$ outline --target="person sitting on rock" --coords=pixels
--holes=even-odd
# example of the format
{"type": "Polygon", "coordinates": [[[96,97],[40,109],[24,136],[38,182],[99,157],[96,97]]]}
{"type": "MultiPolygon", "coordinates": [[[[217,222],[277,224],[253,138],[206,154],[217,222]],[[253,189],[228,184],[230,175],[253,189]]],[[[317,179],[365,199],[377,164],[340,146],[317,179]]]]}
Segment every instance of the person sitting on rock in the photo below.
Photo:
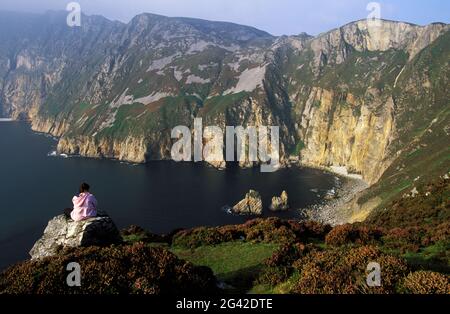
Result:
{"type": "Polygon", "coordinates": [[[74,196],[72,200],[73,204],[73,209],[66,209],[64,212],[67,217],[72,219],[75,221],[81,221],[93,217],[97,217],[97,201],[95,197],[89,192],[90,186],[86,183],[82,183],[80,187],[80,192],[78,196],[74,196]]]}

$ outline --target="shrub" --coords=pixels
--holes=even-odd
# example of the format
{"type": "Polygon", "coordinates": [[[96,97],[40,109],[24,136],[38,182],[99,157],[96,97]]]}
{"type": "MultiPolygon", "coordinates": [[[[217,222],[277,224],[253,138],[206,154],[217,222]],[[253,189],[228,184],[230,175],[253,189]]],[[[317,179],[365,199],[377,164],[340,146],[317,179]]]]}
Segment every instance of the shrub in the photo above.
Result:
{"type": "Polygon", "coordinates": [[[140,227],[135,225],[132,225],[127,228],[121,230],[121,234],[125,242],[131,244],[136,242],[153,243],[166,243],[170,245],[172,242],[172,237],[183,229],[177,229],[168,234],[161,235],[152,233],[147,231],[140,227]]]}
{"type": "Polygon", "coordinates": [[[402,260],[395,257],[383,254],[380,250],[372,246],[363,246],[356,248],[335,248],[323,251],[313,251],[303,258],[295,262],[293,266],[300,272],[300,277],[294,288],[294,293],[305,294],[336,294],[377,293],[391,293],[395,292],[395,286],[406,274],[408,270],[406,263],[402,260]],[[380,264],[382,273],[382,287],[368,287],[366,283],[366,268],[370,262],[377,262],[380,264]]]}
{"type": "Polygon", "coordinates": [[[382,239],[386,247],[393,249],[399,249],[401,253],[410,252],[415,252],[419,251],[422,240],[423,229],[415,227],[413,228],[396,228],[389,230],[386,234],[382,239]]]}
{"type": "Polygon", "coordinates": [[[270,242],[281,243],[302,242],[312,238],[322,240],[332,227],[311,221],[301,222],[290,220],[283,220],[273,217],[266,219],[256,219],[248,222],[239,228],[246,234],[246,239],[250,241],[270,242]]]}
{"type": "Polygon", "coordinates": [[[225,242],[233,241],[233,234],[229,232],[222,232],[217,228],[208,228],[203,227],[195,229],[181,231],[174,235],[172,242],[172,245],[187,248],[197,248],[201,246],[208,245],[216,245],[225,242]]]}
{"type": "Polygon", "coordinates": [[[256,284],[267,284],[273,286],[280,284],[286,281],[292,273],[294,269],[292,265],[295,261],[306,255],[311,250],[315,249],[313,245],[304,245],[300,243],[283,243],[279,249],[274,252],[272,256],[264,261],[264,267],[258,277],[256,284]]]}
{"type": "Polygon", "coordinates": [[[13,294],[132,294],[171,294],[214,293],[216,280],[212,272],[209,268],[194,266],[190,263],[179,259],[167,250],[160,248],[151,248],[140,243],[126,246],[115,246],[104,248],[94,247],[70,249],[55,257],[48,257],[41,260],[24,262],[10,268],[0,275],[0,293],[13,294]],[[67,272],[65,267],[71,262],[78,262],[81,267],[81,287],[68,287],[66,283],[67,272]]]}
{"type": "Polygon", "coordinates": [[[255,280],[255,284],[266,284],[272,286],[272,287],[282,283],[286,281],[292,273],[292,268],[288,267],[265,267],[260,273],[256,281],[255,280]]]}
{"type": "Polygon", "coordinates": [[[249,230],[246,234],[246,240],[249,241],[272,242],[273,243],[284,243],[292,241],[295,239],[295,234],[289,229],[285,226],[281,226],[277,228],[273,229],[267,228],[262,224],[258,226],[260,228],[253,228],[249,230]]]}
{"type": "Polygon", "coordinates": [[[306,242],[310,239],[325,240],[325,236],[333,229],[330,225],[326,225],[313,221],[304,221],[300,222],[291,220],[288,223],[291,230],[293,230],[296,235],[296,242],[306,242]]]}
{"type": "Polygon", "coordinates": [[[450,221],[450,208],[448,200],[450,188],[450,180],[447,178],[438,178],[427,184],[417,186],[420,195],[405,198],[400,196],[388,205],[388,210],[384,211],[376,210],[370,215],[366,222],[376,226],[381,226],[385,228],[403,228],[414,227],[426,224],[428,227],[433,228],[443,223],[450,221]]]}
{"type": "Polygon", "coordinates": [[[212,228],[208,228],[202,227],[189,230],[184,230],[177,233],[173,236],[172,241],[173,245],[189,248],[196,248],[205,245],[216,245],[224,242],[228,242],[238,240],[243,240],[255,242],[276,243],[292,243],[306,241],[312,238],[319,239],[324,239],[326,234],[330,231],[331,227],[314,222],[299,222],[291,220],[288,221],[274,217],[265,219],[256,219],[250,220],[241,225],[234,225],[212,228]]]}
{"type": "Polygon", "coordinates": [[[447,242],[450,237],[450,222],[446,222],[434,227],[428,226],[401,228],[395,228],[385,232],[385,234],[382,238],[383,243],[387,248],[397,249],[402,253],[411,252],[415,253],[420,251],[421,248],[435,245],[442,242],[447,242]]]}
{"type": "Polygon", "coordinates": [[[132,225],[128,227],[122,230],[121,229],[121,234],[124,236],[136,235],[137,234],[143,234],[147,232],[142,228],[142,227],[134,225],[132,225]]]}
{"type": "Polygon", "coordinates": [[[234,240],[245,239],[245,233],[239,226],[233,225],[229,225],[229,226],[218,227],[219,232],[223,234],[224,235],[226,239],[230,239],[234,240]]]}
{"type": "Polygon", "coordinates": [[[412,294],[450,294],[450,286],[449,277],[443,274],[438,273],[429,271],[418,271],[409,274],[403,281],[400,288],[400,291],[405,293],[412,294]]]}
{"type": "Polygon", "coordinates": [[[243,225],[241,230],[246,234],[246,240],[249,241],[266,242],[281,243],[290,242],[295,240],[296,236],[294,232],[290,227],[289,223],[281,220],[277,218],[269,218],[267,219],[257,219],[243,225]]]}
{"type": "Polygon", "coordinates": [[[426,230],[425,234],[422,239],[422,245],[428,246],[442,241],[448,241],[450,238],[450,221],[447,221],[442,223],[435,227],[428,227],[426,230]]]}
{"type": "Polygon", "coordinates": [[[326,245],[339,246],[350,244],[359,244],[363,245],[372,244],[379,242],[383,234],[382,230],[379,228],[374,228],[352,224],[348,224],[344,225],[338,226],[331,230],[325,238],[326,245]]]}
{"type": "Polygon", "coordinates": [[[121,230],[121,235],[125,242],[131,243],[140,242],[149,243],[153,243],[157,242],[160,243],[167,242],[167,239],[163,236],[157,235],[146,231],[142,228],[138,226],[133,225],[125,229],[121,230]]]}
{"type": "Polygon", "coordinates": [[[273,254],[270,258],[265,261],[265,265],[272,267],[281,266],[290,266],[297,260],[304,256],[310,251],[314,249],[314,245],[305,245],[298,243],[285,243],[276,251],[273,254]]]}

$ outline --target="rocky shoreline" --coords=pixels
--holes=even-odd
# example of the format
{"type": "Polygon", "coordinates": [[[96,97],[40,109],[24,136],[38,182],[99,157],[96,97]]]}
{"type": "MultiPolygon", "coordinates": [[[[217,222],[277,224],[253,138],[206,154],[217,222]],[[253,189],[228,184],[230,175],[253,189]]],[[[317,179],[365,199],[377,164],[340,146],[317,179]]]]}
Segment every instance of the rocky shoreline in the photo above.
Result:
{"type": "Polygon", "coordinates": [[[369,185],[363,180],[335,174],[339,181],[335,190],[334,197],[327,199],[323,199],[322,203],[316,204],[299,210],[302,216],[306,220],[313,220],[325,224],[329,224],[333,226],[344,224],[350,222],[351,215],[345,212],[344,208],[347,206],[351,206],[351,203],[357,195],[369,187],[369,185]]]}

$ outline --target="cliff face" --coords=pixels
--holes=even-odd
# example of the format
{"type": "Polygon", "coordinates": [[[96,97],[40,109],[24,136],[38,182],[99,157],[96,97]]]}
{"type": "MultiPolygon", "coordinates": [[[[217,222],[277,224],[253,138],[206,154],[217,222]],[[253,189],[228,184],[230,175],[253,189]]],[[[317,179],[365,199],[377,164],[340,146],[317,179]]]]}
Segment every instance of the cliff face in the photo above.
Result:
{"type": "MultiPolygon", "coordinates": [[[[447,33],[448,27],[442,24],[434,24],[422,27],[404,23],[381,21],[379,26],[373,26],[365,21],[358,21],[329,32],[310,40],[303,48],[285,52],[283,56],[284,68],[290,75],[287,83],[290,100],[293,105],[296,132],[298,136],[297,150],[300,154],[302,162],[312,166],[335,166],[346,167],[349,172],[361,174],[365,181],[372,185],[378,181],[387,169],[398,156],[405,143],[400,143],[400,133],[404,133],[406,125],[404,121],[406,113],[398,107],[399,100],[420,87],[408,88],[398,88],[402,78],[408,75],[405,71],[417,58],[422,51],[447,33]]],[[[429,107],[440,107],[431,91],[429,107]]],[[[418,106],[411,98],[409,106],[418,106]]],[[[443,68],[448,67],[448,63],[443,62],[443,68]]]]}
{"type": "Polygon", "coordinates": [[[332,61],[336,63],[343,63],[347,57],[352,48],[359,52],[366,51],[386,51],[391,49],[404,50],[408,53],[411,59],[415,57],[420,51],[439,37],[443,29],[447,29],[446,25],[438,23],[422,26],[401,22],[397,22],[384,20],[371,22],[362,20],[348,24],[324,34],[313,40],[312,46],[318,58],[320,54],[333,55],[332,61]]]}
{"type": "Polygon", "coordinates": [[[59,142],[58,141],[57,151],[61,153],[65,153],[73,155],[78,155],[95,158],[99,157],[106,158],[112,158],[124,161],[128,161],[138,163],[144,163],[147,159],[147,146],[143,139],[138,139],[130,136],[127,140],[117,140],[101,139],[97,140],[90,136],[80,136],[75,138],[61,138],[59,142]]]}
{"type": "Polygon", "coordinates": [[[372,103],[365,103],[359,104],[352,94],[339,95],[333,92],[319,88],[314,88],[309,97],[302,115],[302,126],[305,133],[303,137],[305,146],[301,153],[303,163],[314,165],[341,165],[347,167],[348,172],[361,174],[369,184],[377,181],[384,171],[389,163],[386,151],[394,131],[394,103],[390,97],[385,104],[380,104],[383,109],[380,113],[374,112],[372,103]],[[335,105],[339,98],[346,105],[335,105]],[[314,103],[321,104],[314,107],[314,103]]]}
{"type": "MultiPolygon", "coordinates": [[[[171,145],[170,130],[177,125],[192,127],[194,117],[202,117],[205,125],[280,126],[281,159],[296,155],[304,164],[323,167],[338,166],[359,174],[369,183],[375,184],[412,139],[402,137],[409,124],[408,112],[401,108],[417,106],[412,96],[423,87],[403,83],[407,77],[412,78],[410,68],[420,71],[425,66],[416,60],[435,42],[444,38],[444,57],[441,67],[448,68],[448,24],[434,24],[423,27],[400,22],[382,21],[375,26],[365,21],[354,22],[316,37],[305,35],[275,37],[252,28],[238,25],[144,14],[136,17],[127,25],[97,17],[85,17],[82,27],[73,29],[66,26],[64,13],[21,17],[27,22],[11,26],[12,18],[3,13],[2,25],[9,25],[14,31],[0,32],[0,111],[3,116],[31,119],[34,130],[60,137],[58,148],[60,152],[93,157],[104,157],[137,162],[170,158],[171,145]]],[[[448,98],[448,90],[429,89],[429,106],[439,106],[436,101],[438,92],[448,98]]],[[[437,77],[424,73],[423,88],[434,84],[437,77]]],[[[247,160],[241,166],[250,166],[247,160]]]]}

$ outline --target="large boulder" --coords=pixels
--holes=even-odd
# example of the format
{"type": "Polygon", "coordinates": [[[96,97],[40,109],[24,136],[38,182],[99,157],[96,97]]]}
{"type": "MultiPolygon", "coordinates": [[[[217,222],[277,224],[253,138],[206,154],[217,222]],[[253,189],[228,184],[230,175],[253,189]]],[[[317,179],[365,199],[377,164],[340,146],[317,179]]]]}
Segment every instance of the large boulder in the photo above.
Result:
{"type": "Polygon", "coordinates": [[[273,211],[283,211],[288,210],[290,206],[289,207],[288,199],[288,195],[286,191],[283,191],[280,197],[275,196],[275,197],[272,198],[272,200],[270,208],[273,211]]]}
{"type": "Polygon", "coordinates": [[[261,215],[263,210],[262,202],[260,194],[256,191],[252,190],[250,190],[246,195],[244,199],[237,204],[232,208],[232,212],[236,214],[243,215],[261,215]]]}
{"type": "Polygon", "coordinates": [[[122,242],[122,238],[119,231],[110,217],[104,213],[98,213],[100,214],[96,217],[76,222],[64,215],[60,215],[50,220],[45,230],[43,235],[34,245],[29,253],[33,259],[56,255],[61,250],[65,248],[72,247],[105,246],[122,242]]]}

